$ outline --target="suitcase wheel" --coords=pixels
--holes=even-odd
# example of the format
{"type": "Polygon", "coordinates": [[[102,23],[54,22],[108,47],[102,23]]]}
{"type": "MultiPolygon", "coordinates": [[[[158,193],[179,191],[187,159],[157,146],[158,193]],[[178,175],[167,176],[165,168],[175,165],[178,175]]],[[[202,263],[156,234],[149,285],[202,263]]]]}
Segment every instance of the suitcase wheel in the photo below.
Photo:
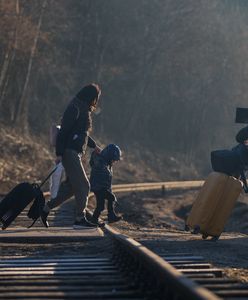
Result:
{"type": "Polygon", "coordinates": [[[197,224],[194,228],[194,229],[192,233],[195,234],[199,234],[200,232],[200,226],[198,225],[197,224]]]}
{"type": "Polygon", "coordinates": [[[213,236],[211,239],[211,241],[216,242],[217,242],[220,236],[213,236]]]}
{"type": "Polygon", "coordinates": [[[186,231],[190,231],[190,228],[186,223],[184,229],[186,231]]]}
{"type": "Polygon", "coordinates": [[[202,234],[202,239],[204,239],[204,240],[208,238],[208,235],[206,234],[202,234]]]}

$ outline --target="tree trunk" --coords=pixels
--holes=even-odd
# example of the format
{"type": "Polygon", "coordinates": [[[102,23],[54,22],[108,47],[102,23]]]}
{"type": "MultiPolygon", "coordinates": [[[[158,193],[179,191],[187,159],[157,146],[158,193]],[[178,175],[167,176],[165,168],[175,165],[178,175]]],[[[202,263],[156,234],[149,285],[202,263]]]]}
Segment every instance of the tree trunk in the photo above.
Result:
{"type": "Polygon", "coordinates": [[[4,99],[9,79],[9,70],[12,63],[15,57],[17,45],[17,35],[19,20],[20,17],[19,0],[16,0],[16,18],[15,29],[13,39],[14,37],[14,42],[12,46],[12,41],[10,40],[7,52],[5,55],[5,57],[0,77],[0,106],[1,108],[4,99]]]}
{"type": "Polygon", "coordinates": [[[36,35],[35,36],[31,50],[26,77],[21,96],[19,102],[18,108],[16,116],[15,123],[18,127],[20,129],[26,134],[28,133],[28,116],[29,98],[27,94],[28,88],[31,72],[33,61],[36,49],[42,23],[42,20],[45,9],[47,4],[47,0],[44,0],[42,6],[41,12],[39,18],[36,35]]]}

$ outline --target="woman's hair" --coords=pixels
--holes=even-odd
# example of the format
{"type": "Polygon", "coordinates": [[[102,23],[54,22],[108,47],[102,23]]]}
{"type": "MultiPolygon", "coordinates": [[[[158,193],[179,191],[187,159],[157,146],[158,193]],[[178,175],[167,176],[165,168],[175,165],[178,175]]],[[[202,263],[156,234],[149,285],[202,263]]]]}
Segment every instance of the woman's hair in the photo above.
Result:
{"type": "Polygon", "coordinates": [[[87,112],[87,116],[85,116],[86,123],[87,123],[86,127],[89,132],[92,130],[92,120],[90,112],[94,110],[96,108],[97,104],[98,101],[101,94],[101,90],[99,86],[100,85],[94,84],[96,83],[92,83],[90,84],[85,86],[80,90],[76,96],[79,100],[85,103],[88,108],[88,112],[85,111],[86,114],[87,112]]]}
{"type": "Polygon", "coordinates": [[[78,99],[84,102],[89,106],[89,110],[91,111],[95,109],[99,98],[101,93],[101,89],[100,89],[99,85],[95,84],[96,83],[92,83],[90,84],[85,86],[80,90],[76,96],[78,99]]]}

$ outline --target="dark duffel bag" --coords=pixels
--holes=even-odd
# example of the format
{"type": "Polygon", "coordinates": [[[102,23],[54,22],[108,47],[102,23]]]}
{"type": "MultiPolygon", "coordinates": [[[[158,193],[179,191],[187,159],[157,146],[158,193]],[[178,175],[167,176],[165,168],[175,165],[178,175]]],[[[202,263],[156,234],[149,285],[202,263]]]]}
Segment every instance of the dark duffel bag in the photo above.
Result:
{"type": "Polygon", "coordinates": [[[216,150],[211,152],[211,162],[212,168],[214,171],[226,174],[230,176],[233,176],[241,179],[244,185],[244,190],[247,194],[248,190],[247,183],[245,175],[245,169],[247,168],[248,158],[248,152],[246,146],[242,144],[240,144],[230,150],[216,150]]]}
{"type": "Polygon", "coordinates": [[[230,176],[238,176],[239,174],[239,165],[240,165],[238,156],[234,151],[230,150],[216,150],[211,152],[211,162],[212,168],[214,171],[224,173],[230,176]]]}
{"type": "Polygon", "coordinates": [[[6,229],[16,218],[26,207],[29,204],[33,201],[33,202],[29,210],[27,216],[34,221],[29,228],[33,226],[35,222],[40,216],[41,211],[45,203],[45,199],[41,190],[42,185],[46,182],[56,169],[56,167],[39,186],[37,183],[30,184],[32,183],[24,182],[19,184],[10,191],[3,199],[0,203],[0,221],[2,224],[2,229],[6,229]]]}

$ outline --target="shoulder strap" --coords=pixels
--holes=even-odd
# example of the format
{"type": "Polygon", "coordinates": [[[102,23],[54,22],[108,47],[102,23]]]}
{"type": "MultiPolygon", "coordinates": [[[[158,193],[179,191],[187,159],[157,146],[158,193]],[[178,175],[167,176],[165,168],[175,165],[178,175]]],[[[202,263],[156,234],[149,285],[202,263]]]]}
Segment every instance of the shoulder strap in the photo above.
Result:
{"type": "Polygon", "coordinates": [[[54,168],[49,174],[42,182],[39,186],[41,188],[51,176],[56,170],[57,168],[57,164],[54,168]]]}
{"type": "Polygon", "coordinates": [[[32,224],[27,227],[28,228],[34,227],[33,226],[36,222],[38,219],[38,218],[34,220],[33,220],[32,224]]]}
{"type": "Polygon", "coordinates": [[[40,189],[39,185],[35,184],[34,183],[33,188],[34,190],[36,195],[32,205],[29,210],[27,214],[28,217],[33,220],[32,224],[29,226],[27,227],[30,228],[35,224],[36,220],[37,221],[41,214],[41,212],[45,204],[45,199],[43,194],[41,190],[40,189]]]}

